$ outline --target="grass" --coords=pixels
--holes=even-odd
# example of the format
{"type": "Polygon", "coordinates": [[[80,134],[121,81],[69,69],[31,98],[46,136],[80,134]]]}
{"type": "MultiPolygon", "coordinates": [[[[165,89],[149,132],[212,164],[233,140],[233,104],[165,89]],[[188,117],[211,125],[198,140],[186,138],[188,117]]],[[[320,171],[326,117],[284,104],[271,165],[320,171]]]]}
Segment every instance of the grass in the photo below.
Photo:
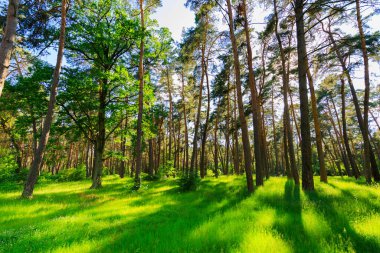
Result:
{"type": "Polygon", "coordinates": [[[316,177],[316,193],[305,193],[285,178],[272,178],[248,197],[244,190],[245,178],[232,176],[203,180],[199,189],[195,192],[183,193],[179,192],[175,181],[143,182],[140,192],[131,191],[132,180],[109,176],[104,179],[104,188],[97,190],[87,190],[91,182],[76,182],[38,185],[33,200],[20,199],[21,186],[4,185],[0,186],[0,252],[205,252],[380,252],[380,192],[378,186],[369,186],[349,179],[329,178],[329,184],[321,184],[316,177]]]}

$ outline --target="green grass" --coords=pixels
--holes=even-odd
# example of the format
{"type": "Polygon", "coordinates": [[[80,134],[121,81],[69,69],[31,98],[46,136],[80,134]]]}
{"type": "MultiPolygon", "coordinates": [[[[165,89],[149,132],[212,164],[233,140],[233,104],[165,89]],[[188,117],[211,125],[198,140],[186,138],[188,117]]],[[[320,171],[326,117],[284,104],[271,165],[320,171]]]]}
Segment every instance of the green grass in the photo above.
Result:
{"type": "Polygon", "coordinates": [[[0,185],[0,252],[205,252],[380,252],[380,189],[376,186],[369,186],[349,179],[329,178],[329,184],[321,184],[316,177],[316,193],[305,193],[285,178],[272,178],[250,196],[245,195],[245,178],[232,176],[203,180],[198,191],[187,193],[179,192],[175,181],[143,182],[140,192],[131,192],[132,180],[109,176],[104,179],[104,188],[99,190],[88,190],[90,182],[43,184],[37,185],[33,200],[20,199],[21,186],[0,185]]]}

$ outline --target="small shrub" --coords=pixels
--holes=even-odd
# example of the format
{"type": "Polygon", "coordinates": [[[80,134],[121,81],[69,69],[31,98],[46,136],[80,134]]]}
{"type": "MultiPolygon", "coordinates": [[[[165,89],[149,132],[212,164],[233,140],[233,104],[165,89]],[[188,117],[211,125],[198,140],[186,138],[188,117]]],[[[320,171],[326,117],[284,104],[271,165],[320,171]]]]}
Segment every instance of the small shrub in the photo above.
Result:
{"type": "Polygon", "coordinates": [[[181,190],[181,191],[186,192],[190,191],[194,191],[197,189],[200,182],[200,179],[198,175],[196,174],[191,173],[188,175],[182,175],[178,181],[179,186],[181,190]]]}
{"type": "Polygon", "coordinates": [[[156,174],[152,175],[147,174],[143,176],[143,180],[148,181],[156,181],[160,180],[161,176],[160,174],[156,174]]]}

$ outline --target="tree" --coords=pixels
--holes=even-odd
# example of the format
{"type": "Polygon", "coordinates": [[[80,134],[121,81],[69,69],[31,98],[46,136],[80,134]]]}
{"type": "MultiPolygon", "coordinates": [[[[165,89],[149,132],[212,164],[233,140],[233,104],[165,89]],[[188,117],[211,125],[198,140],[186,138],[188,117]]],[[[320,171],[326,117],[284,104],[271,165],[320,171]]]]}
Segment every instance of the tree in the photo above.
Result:
{"type": "Polygon", "coordinates": [[[4,84],[5,80],[7,76],[10,64],[11,56],[14,45],[16,38],[16,32],[18,21],[18,16],[19,0],[9,0],[7,15],[6,24],[5,30],[0,47],[0,97],[1,97],[4,84]]]}
{"type": "Polygon", "coordinates": [[[44,122],[41,135],[38,146],[35,153],[32,165],[29,172],[27,181],[26,181],[22,195],[22,197],[27,198],[31,198],[33,193],[34,187],[38,177],[38,173],[42,163],[43,156],[49,137],[50,130],[53,120],[54,110],[56,99],[58,86],[62,63],[65,41],[67,1],[62,0],[61,11],[61,25],[57,61],[54,72],[53,76],[53,80],[50,93],[50,98],[49,102],[48,109],[44,122]]]}
{"type": "Polygon", "coordinates": [[[297,42],[298,64],[298,76],[300,101],[301,123],[301,134],[302,140],[301,144],[302,160],[302,186],[304,190],[314,190],[314,184],[312,167],[311,150],[311,143],[309,115],[309,106],[308,97],[307,80],[306,78],[308,65],[307,56],[305,36],[304,17],[305,14],[304,9],[304,0],[295,0],[295,4],[294,8],[296,17],[297,35],[297,42]]]}

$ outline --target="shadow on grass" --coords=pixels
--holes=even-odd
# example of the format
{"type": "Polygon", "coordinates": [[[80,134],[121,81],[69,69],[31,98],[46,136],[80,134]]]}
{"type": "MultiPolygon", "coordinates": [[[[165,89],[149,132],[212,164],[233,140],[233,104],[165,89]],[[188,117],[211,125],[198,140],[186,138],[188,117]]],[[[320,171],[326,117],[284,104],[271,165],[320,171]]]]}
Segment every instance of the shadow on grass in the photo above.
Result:
{"type": "MultiPolygon", "coordinates": [[[[182,241],[191,231],[217,213],[224,212],[244,199],[240,186],[231,186],[224,182],[215,183],[207,182],[202,182],[202,195],[198,192],[180,193],[174,182],[144,182],[143,186],[149,185],[146,190],[139,192],[131,192],[126,182],[116,181],[109,181],[104,188],[95,191],[79,189],[73,192],[36,193],[35,198],[31,200],[7,199],[5,205],[13,205],[17,208],[30,208],[34,214],[11,218],[12,225],[4,221],[6,231],[0,233],[0,251],[9,252],[45,252],[55,250],[61,247],[97,242],[103,242],[96,245],[96,251],[103,252],[152,252],[156,251],[163,252],[180,251],[184,248],[182,241]],[[141,210],[141,213],[134,213],[130,215],[122,215],[122,208],[141,210]],[[114,201],[120,202],[128,200],[128,204],[112,206],[114,201]],[[81,223],[80,218],[87,215],[93,215],[81,223]],[[62,228],[57,235],[55,232],[60,225],[62,228]],[[115,213],[117,208],[121,208],[119,214],[115,213]],[[63,207],[54,207],[58,202],[63,207]],[[107,214],[108,207],[111,213],[107,214]]],[[[0,213],[5,210],[0,209],[0,213]]],[[[207,249],[208,245],[203,246],[207,249]]]]}
{"type": "Polygon", "coordinates": [[[295,185],[293,180],[287,180],[284,187],[284,194],[268,195],[260,196],[259,201],[260,205],[267,206],[270,208],[275,210],[275,220],[271,228],[279,234],[291,245],[293,252],[320,252],[320,245],[309,235],[304,226],[302,218],[303,204],[302,206],[301,195],[300,185],[295,185]]]}
{"type": "MultiPolygon", "coordinates": [[[[330,184],[329,185],[340,190],[342,194],[342,197],[331,196],[319,193],[318,191],[305,193],[309,201],[313,203],[317,207],[317,211],[322,214],[323,218],[327,221],[332,232],[333,236],[340,236],[342,241],[346,243],[342,244],[345,248],[341,250],[348,251],[351,244],[355,252],[380,252],[380,245],[375,239],[361,235],[355,231],[355,230],[351,225],[348,217],[350,217],[349,212],[351,212],[349,205],[351,204],[346,202],[352,202],[352,208],[355,208],[354,202],[356,198],[353,194],[346,190],[343,190],[330,184]],[[345,208],[339,208],[339,206],[343,207],[345,208]]],[[[372,207],[379,209],[367,200],[361,198],[362,203],[366,206],[366,209],[372,207]]]]}

